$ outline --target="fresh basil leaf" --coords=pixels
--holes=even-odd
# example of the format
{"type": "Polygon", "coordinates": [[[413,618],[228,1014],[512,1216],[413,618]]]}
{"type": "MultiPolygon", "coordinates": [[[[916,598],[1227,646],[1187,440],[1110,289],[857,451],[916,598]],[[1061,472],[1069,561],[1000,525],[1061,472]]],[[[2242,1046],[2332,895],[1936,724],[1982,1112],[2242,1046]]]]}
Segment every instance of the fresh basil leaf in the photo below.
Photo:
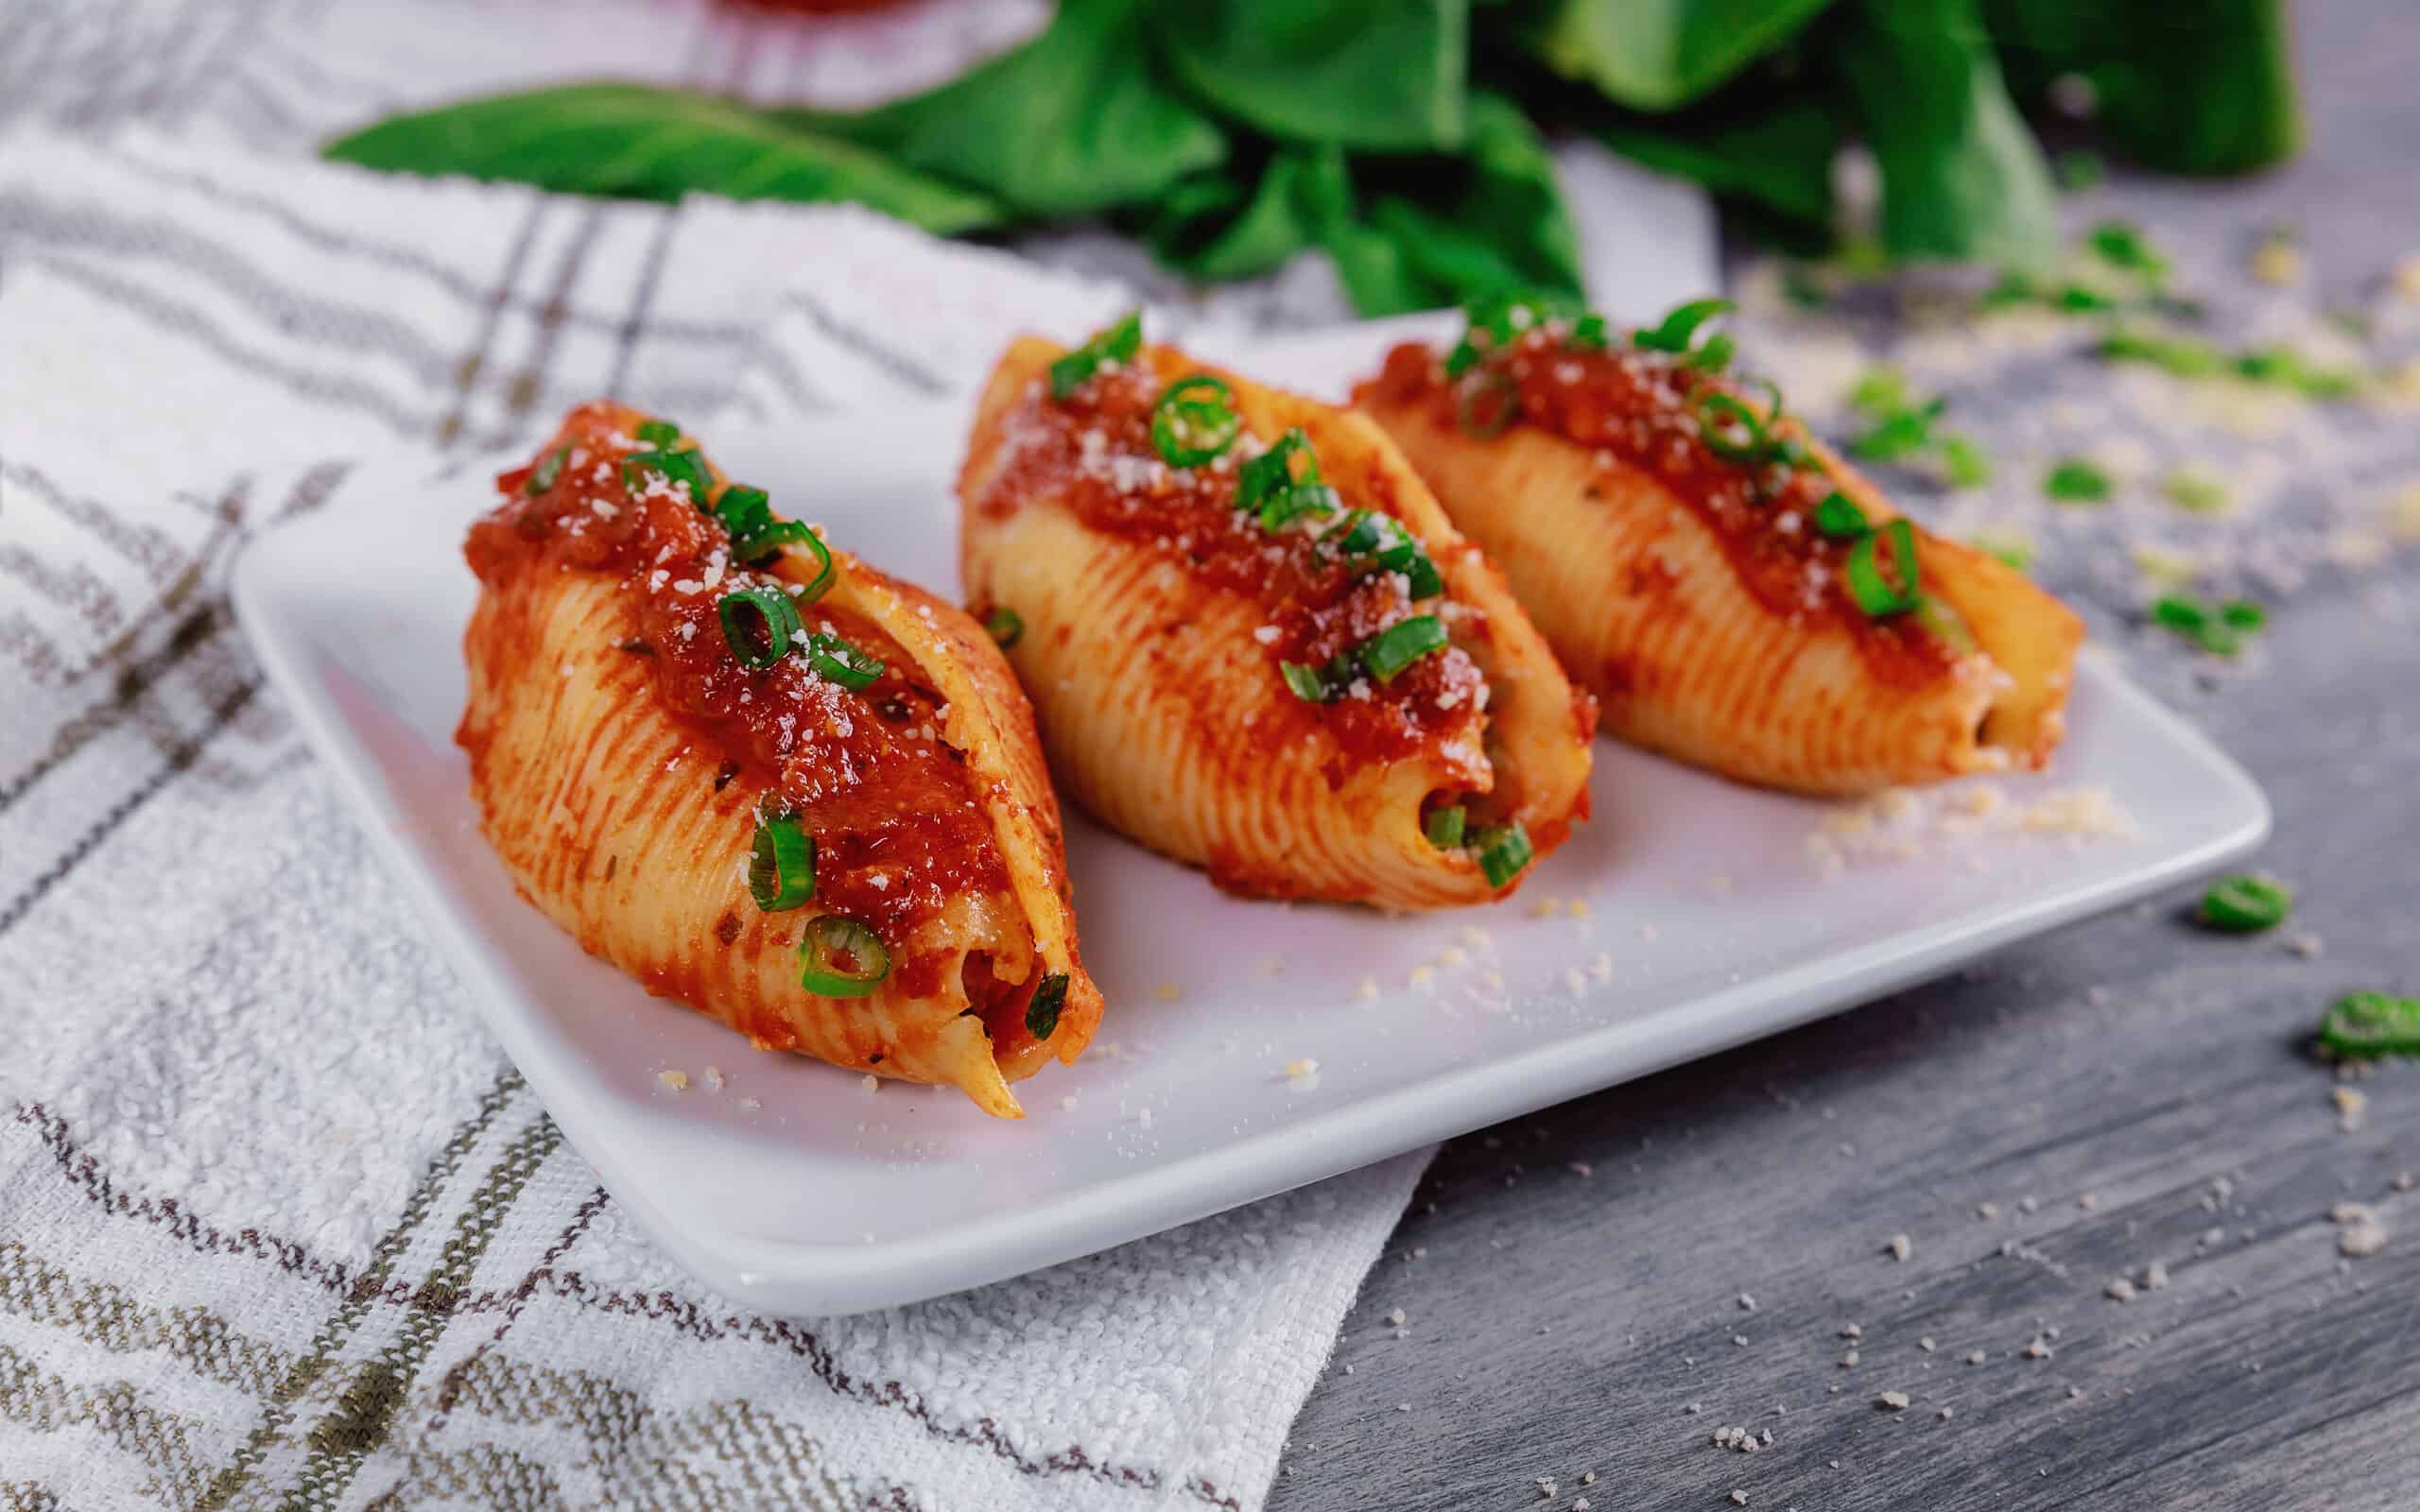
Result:
{"type": "Polygon", "coordinates": [[[1557,0],[1530,34],[1530,43],[1540,59],[1559,73],[1592,83],[1616,103],[1637,111],[1671,111],[1703,97],[1791,38],[1832,0],[1557,0]]]}
{"type": "Polygon", "coordinates": [[[557,192],[670,202],[693,192],[741,199],[859,202],[940,234],[952,234],[998,225],[1008,217],[1002,205],[983,195],[928,176],[850,143],[793,128],[764,112],[708,96],[631,84],[582,84],[475,99],[386,119],[324,146],[324,157],[373,168],[527,183],[557,192]]]}
{"type": "Polygon", "coordinates": [[[1062,0],[1051,23],[1038,37],[929,93],[854,114],[785,112],[792,121],[882,150],[913,166],[982,187],[1021,213],[1037,217],[1076,216],[1156,199],[1188,175],[1223,162],[1229,148],[1222,129],[1156,76],[1148,54],[1143,0],[1062,0]]]}
{"type": "Polygon", "coordinates": [[[1772,100],[1770,91],[1759,92],[1771,104],[1752,112],[1685,112],[1658,116],[1627,112],[1596,129],[1596,135],[1611,149],[1658,170],[1694,180],[1718,197],[1746,198],[1789,219],[1821,227],[1832,218],[1832,166],[1842,143],[1840,130],[1830,112],[1811,98],[1772,100]]]}
{"type": "Polygon", "coordinates": [[[1881,233],[1888,249],[1902,257],[1987,260],[2021,269],[2047,267],[2058,251],[2055,197],[2042,152],[2008,95],[1973,0],[1857,0],[1835,44],[1882,177],[1881,233]]]}
{"type": "Polygon", "coordinates": [[[1293,254],[1318,242],[1318,227],[1307,197],[1312,156],[1307,149],[1288,148],[1270,157],[1255,185],[1248,186],[1220,170],[1195,176],[1171,188],[1142,232],[1162,264],[1197,279],[1219,282],[1250,278],[1275,269],[1293,254]]]}
{"type": "Polygon", "coordinates": [[[1514,288],[1581,297],[1578,238],[1555,180],[1551,154],[1520,110],[1500,95],[1475,91],[1470,99],[1467,154],[1460,160],[1357,158],[1349,169],[1340,152],[1325,148],[1312,159],[1304,188],[1321,239],[1358,313],[1372,317],[1448,306],[1514,288]],[[1360,209],[1355,176],[1366,178],[1373,190],[1367,211],[1360,209]]]}
{"type": "Polygon", "coordinates": [[[1985,0],[1984,11],[2017,98],[2038,101],[2053,77],[2071,74],[2090,81],[2096,98],[2093,125],[2147,167],[2184,173],[2241,173],[2270,165],[2294,154],[2304,140],[2283,0],[2203,0],[2187,15],[2161,5],[2112,6],[2104,0],[1985,0]]]}
{"type": "Polygon", "coordinates": [[[1340,5],[1270,5],[1255,0],[1187,0],[1156,12],[1158,41],[1175,77],[1223,115],[1280,139],[1388,152],[1450,150],[1462,145],[1469,43],[1468,0],[1364,0],[1340,5]]]}

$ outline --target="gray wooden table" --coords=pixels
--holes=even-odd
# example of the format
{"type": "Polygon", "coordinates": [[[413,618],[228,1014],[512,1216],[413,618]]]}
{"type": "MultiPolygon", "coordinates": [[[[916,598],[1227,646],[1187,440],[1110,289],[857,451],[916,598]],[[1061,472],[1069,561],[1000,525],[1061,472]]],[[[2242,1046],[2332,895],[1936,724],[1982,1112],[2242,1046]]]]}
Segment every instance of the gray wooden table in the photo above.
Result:
{"type": "MultiPolygon", "coordinates": [[[[1760,1509],[2420,1506],[2420,1194],[2397,1191],[2397,1175],[2420,1170],[2420,1069],[2397,1066],[2349,1085],[2367,1097],[2350,1128],[2331,1094],[2341,1083],[2305,1049],[2323,1005],[2356,987],[2420,990],[2420,566],[2410,553],[2353,586],[2324,581],[2278,605],[2263,667],[2182,704],[2262,781],[2276,809],[2276,835],[2258,861],[2298,887],[2297,929],[2325,938],[2314,959],[2273,937],[2221,938],[2183,920],[2193,890],[2046,936],[1942,984],[1450,1143],[1368,1283],[1285,1454],[1271,1512],[1488,1507],[1730,1508],[1736,1489],[1760,1509]],[[2345,1259],[2331,1208],[2367,1202],[2393,1237],[2375,1256],[2345,1259]],[[1710,1442],[1726,1426],[1760,1440],[1752,1453],[1710,1442]]],[[[2295,167],[2249,184],[2130,186],[2127,207],[2172,242],[2290,220],[2302,227],[2322,275],[2356,284],[2420,249],[2420,24],[2395,7],[2348,0],[2298,12],[2314,140],[2295,167]]]]}

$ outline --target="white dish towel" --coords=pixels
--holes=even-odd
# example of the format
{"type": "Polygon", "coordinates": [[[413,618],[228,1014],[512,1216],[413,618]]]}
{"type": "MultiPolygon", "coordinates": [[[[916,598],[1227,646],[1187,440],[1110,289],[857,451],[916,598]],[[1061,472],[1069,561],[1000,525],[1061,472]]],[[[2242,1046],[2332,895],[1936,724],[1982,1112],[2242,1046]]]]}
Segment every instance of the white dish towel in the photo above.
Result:
{"type": "Polygon", "coordinates": [[[637,1237],[489,1040],[268,691],[226,610],[222,569],[243,538],[394,468],[440,465],[413,447],[447,447],[475,490],[491,447],[527,442],[572,402],[611,390],[696,425],[936,389],[977,376],[1014,329],[1085,330],[1119,307],[1120,290],[1043,271],[1008,254],[945,246],[857,210],[604,205],[458,183],[431,184],[182,144],[143,130],[71,139],[22,128],[0,138],[0,1506],[323,1506],[1250,1509],[1262,1503],[1288,1424],[1426,1158],[1420,1153],[1037,1276],[908,1309],[802,1325],[748,1315],[694,1285],[637,1237]]]}

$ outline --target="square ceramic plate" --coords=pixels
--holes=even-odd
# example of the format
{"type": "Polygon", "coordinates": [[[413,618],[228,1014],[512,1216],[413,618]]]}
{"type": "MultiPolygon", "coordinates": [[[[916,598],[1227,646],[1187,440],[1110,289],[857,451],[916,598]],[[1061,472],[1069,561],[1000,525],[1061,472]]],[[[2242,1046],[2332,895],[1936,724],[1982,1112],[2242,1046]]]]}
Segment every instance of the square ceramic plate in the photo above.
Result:
{"type": "MultiPolygon", "coordinates": [[[[476,831],[464,761],[450,739],[465,689],[458,645],[475,587],[458,551],[465,525],[491,502],[484,479],[464,475],[438,490],[399,475],[389,498],[368,490],[257,541],[237,565],[235,601],[264,661],[446,946],[494,1032],[614,1195],[700,1280],[752,1308],[789,1314],[868,1310],[987,1282],[1096,1250],[1864,1002],[2016,940],[2206,871],[2256,847],[2269,829],[2267,803],[2242,770],[2105,664],[2086,661],[2054,772],[1998,783],[2006,803],[1978,818],[1949,791],[1925,796],[1884,844],[1865,831],[1841,874],[1811,865],[1809,844],[1833,809],[1739,786],[1599,741],[1592,820],[1506,904],[1426,918],[1245,902],[1069,813],[1068,852],[1085,954],[1111,1005],[1089,1056],[1019,1085],[1028,1118],[994,1122],[952,1091],[883,1085],[802,1058],[757,1053],[706,1019],[648,997],[521,902],[476,831]],[[2047,833],[2018,821],[2050,794],[2103,788],[2141,831],[2133,840],[2047,833]],[[657,1079],[668,1068],[694,1078],[677,1093],[657,1079]]],[[[717,459],[879,566],[948,593],[956,589],[954,472],[971,404],[955,401],[856,412],[779,430],[710,437],[717,459]]],[[[1342,374],[1374,363],[1381,336],[1363,328],[1256,352],[1258,375],[1333,394],[1342,374]]]]}

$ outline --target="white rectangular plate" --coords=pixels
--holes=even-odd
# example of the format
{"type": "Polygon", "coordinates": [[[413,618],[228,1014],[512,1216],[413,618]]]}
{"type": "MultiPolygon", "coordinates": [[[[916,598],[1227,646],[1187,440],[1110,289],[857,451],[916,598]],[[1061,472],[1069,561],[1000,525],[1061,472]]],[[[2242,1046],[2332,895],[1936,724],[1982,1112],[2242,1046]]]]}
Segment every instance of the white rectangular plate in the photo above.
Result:
{"type": "MultiPolygon", "coordinates": [[[[862,1085],[856,1074],[751,1048],[706,1019],[648,996],[521,902],[476,830],[464,760],[450,739],[465,691],[458,644],[475,589],[458,549],[466,524],[491,503],[485,479],[463,475],[441,491],[403,475],[257,541],[236,567],[235,601],[261,656],[441,937],[494,1032],[604,1182],[670,1253],[718,1292],[770,1314],[835,1314],[906,1302],[1051,1264],[1801,1022],[1944,971],[1985,952],[2210,869],[2260,843],[2268,805],[2241,769],[2106,665],[2086,661],[2054,773],[2005,782],[2006,806],[1978,820],[1933,794],[1907,827],[1914,855],[1875,848],[1828,879],[1808,853],[1827,806],[1737,786],[1606,741],[1598,744],[1593,819],[1506,905],[1420,918],[1240,901],[1070,813],[1067,845],[1085,955],[1110,1004],[1089,1056],[1019,1085],[1027,1120],[989,1120],[953,1090],[862,1085]],[[2104,787],[2142,835],[2083,842],[2011,822],[2046,793],[2104,787]],[[1586,908],[1538,918],[1540,901],[1575,899],[1586,908]],[[692,1080],[675,1092],[656,1074],[678,1069],[692,1080]]],[[[956,401],[856,412],[773,431],[709,437],[717,459],[878,566],[947,593],[956,587],[954,472],[971,405],[956,401]]],[[[1340,374],[1374,364],[1380,337],[1364,328],[1259,350],[1255,374],[1333,394],[1340,374]]]]}

